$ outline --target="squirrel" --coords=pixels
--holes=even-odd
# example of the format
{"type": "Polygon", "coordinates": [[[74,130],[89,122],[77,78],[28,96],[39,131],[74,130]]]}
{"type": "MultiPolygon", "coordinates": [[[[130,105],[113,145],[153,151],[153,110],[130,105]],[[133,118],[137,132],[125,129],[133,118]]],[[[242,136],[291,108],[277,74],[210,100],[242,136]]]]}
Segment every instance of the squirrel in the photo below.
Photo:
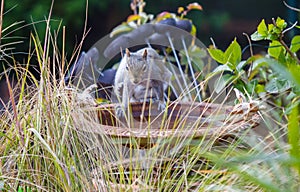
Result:
{"type": "MultiPolygon", "coordinates": [[[[122,103],[122,107],[127,108],[129,102],[140,102],[159,101],[159,106],[158,104],[159,109],[165,108],[164,93],[170,82],[172,74],[166,66],[163,60],[160,56],[154,49],[150,48],[144,48],[136,52],[131,52],[126,48],[126,53],[121,60],[119,67],[116,73],[114,84],[114,91],[115,95],[122,103]]],[[[118,116],[122,116],[124,112],[120,108],[116,110],[118,116]]]]}

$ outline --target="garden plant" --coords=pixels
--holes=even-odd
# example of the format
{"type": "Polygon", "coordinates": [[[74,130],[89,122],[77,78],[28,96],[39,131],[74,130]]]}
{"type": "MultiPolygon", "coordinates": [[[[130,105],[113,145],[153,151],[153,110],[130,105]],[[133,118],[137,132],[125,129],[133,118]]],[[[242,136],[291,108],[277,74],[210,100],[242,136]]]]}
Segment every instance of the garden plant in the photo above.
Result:
{"type": "MultiPolygon", "coordinates": [[[[204,113],[194,118],[187,134],[185,121],[174,121],[181,136],[170,131],[168,137],[162,137],[160,133],[153,139],[151,129],[143,132],[146,139],[142,140],[138,135],[125,137],[119,136],[112,131],[109,134],[103,122],[111,120],[99,118],[103,107],[111,104],[110,99],[98,97],[96,84],[99,75],[104,74],[104,70],[117,68],[119,60],[114,60],[112,55],[106,63],[99,59],[101,69],[89,70],[74,67],[82,62],[92,49],[82,51],[82,45],[89,30],[84,29],[84,36],[67,60],[65,39],[67,26],[52,26],[52,8],[54,1],[49,6],[49,14],[45,21],[46,26],[42,35],[37,32],[34,21],[31,25],[33,29],[28,40],[28,51],[21,62],[14,59],[14,47],[18,42],[2,43],[12,38],[14,30],[22,30],[23,24],[16,21],[4,28],[0,25],[1,45],[1,61],[5,69],[0,75],[1,79],[9,80],[13,73],[15,84],[8,83],[9,102],[4,105],[0,115],[0,191],[197,191],[300,191],[300,128],[299,124],[300,70],[300,35],[294,35],[289,42],[287,35],[294,28],[299,28],[298,23],[288,23],[282,18],[275,18],[268,22],[263,19],[258,25],[253,34],[244,34],[250,44],[242,49],[236,37],[226,50],[220,50],[214,42],[207,48],[196,38],[197,28],[188,17],[190,11],[202,11],[202,6],[197,3],[191,3],[186,6],[179,7],[176,13],[165,11],[156,15],[145,13],[146,2],[142,0],[132,0],[130,6],[133,13],[108,34],[109,43],[104,44],[103,38],[94,46],[108,55],[114,51],[113,46],[127,48],[126,38],[138,38],[131,35],[149,27],[157,27],[158,31],[165,26],[182,34],[189,34],[183,40],[181,48],[177,48],[171,31],[166,37],[170,46],[160,44],[156,47],[168,67],[175,70],[172,79],[175,83],[168,89],[169,99],[173,90],[172,99],[167,100],[167,106],[172,106],[172,102],[184,102],[192,106],[204,106],[204,113]],[[205,131],[197,136],[199,127],[205,127],[205,131]],[[253,112],[259,120],[252,124],[253,112]],[[242,111],[242,115],[234,115],[232,111],[242,111]],[[219,133],[210,132],[217,125],[219,133]],[[217,111],[217,116],[213,113],[206,113],[205,110],[217,111]],[[256,49],[261,47],[265,50],[257,54],[256,49]],[[237,128],[231,132],[224,128],[237,128]],[[95,76],[92,83],[86,80],[95,76]],[[141,145],[144,141],[149,144],[141,145]]],[[[168,108],[160,114],[162,122],[168,122],[168,108]]],[[[0,21],[5,21],[4,0],[2,2],[0,21]]],[[[159,131],[165,131],[168,124],[162,123],[159,131]]],[[[187,106],[188,114],[194,114],[194,108],[187,106]]],[[[87,63],[96,58],[91,54],[87,63]]],[[[290,9],[298,10],[287,5],[290,9]]]]}

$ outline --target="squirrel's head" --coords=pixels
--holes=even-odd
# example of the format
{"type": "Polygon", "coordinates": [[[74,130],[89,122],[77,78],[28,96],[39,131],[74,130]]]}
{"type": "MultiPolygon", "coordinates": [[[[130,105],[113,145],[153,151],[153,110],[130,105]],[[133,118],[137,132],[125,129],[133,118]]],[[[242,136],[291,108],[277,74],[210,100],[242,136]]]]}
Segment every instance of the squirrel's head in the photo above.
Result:
{"type": "Polygon", "coordinates": [[[146,77],[147,79],[148,73],[148,67],[147,56],[147,52],[146,48],[142,55],[135,53],[131,53],[127,48],[126,50],[126,60],[127,66],[126,64],[126,69],[128,72],[129,78],[132,83],[137,84],[145,80],[146,77]]]}

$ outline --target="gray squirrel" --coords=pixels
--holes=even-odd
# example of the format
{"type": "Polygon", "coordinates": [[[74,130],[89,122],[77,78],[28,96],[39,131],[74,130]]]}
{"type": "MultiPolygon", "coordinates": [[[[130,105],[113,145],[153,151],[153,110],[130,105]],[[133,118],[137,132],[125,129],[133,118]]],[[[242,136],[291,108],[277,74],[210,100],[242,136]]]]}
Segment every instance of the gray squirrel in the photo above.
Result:
{"type": "MultiPolygon", "coordinates": [[[[125,54],[121,60],[119,67],[116,73],[114,84],[114,92],[117,99],[122,102],[122,106],[126,110],[128,107],[128,103],[133,102],[143,102],[158,101],[159,103],[158,107],[161,111],[165,107],[164,92],[168,86],[170,82],[172,74],[166,66],[163,60],[159,54],[155,50],[151,48],[144,48],[135,52],[130,52],[127,48],[125,54]]],[[[124,115],[122,108],[118,108],[116,112],[118,117],[124,115]]]]}

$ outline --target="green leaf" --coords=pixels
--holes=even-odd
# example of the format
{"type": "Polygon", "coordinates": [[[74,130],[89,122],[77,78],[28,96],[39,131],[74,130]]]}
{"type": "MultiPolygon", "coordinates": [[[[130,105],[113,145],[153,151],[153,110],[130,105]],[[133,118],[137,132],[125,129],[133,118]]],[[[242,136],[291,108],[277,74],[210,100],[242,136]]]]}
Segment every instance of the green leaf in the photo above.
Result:
{"type": "MultiPolygon", "coordinates": [[[[286,100],[288,101],[292,101],[296,96],[297,98],[297,93],[296,95],[294,91],[292,91],[286,96],[286,100]]],[[[289,114],[291,109],[291,107],[289,110],[289,106],[287,109],[286,107],[286,113],[284,114],[289,114]]],[[[299,103],[299,101],[296,102],[299,103]]],[[[292,104],[291,106],[293,106],[292,104]]]]}
{"type": "Polygon", "coordinates": [[[286,79],[293,83],[299,88],[300,88],[300,75],[299,77],[300,71],[300,66],[298,65],[292,65],[288,67],[288,68],[280,63],[276,60],[269,58],[265,58],[265,62],[267,62],[269,66],[279,74],[281,78],[286,79]]]}
{"type": "MultiPolygon", "coordinates": [[[[234,72],[227,66],[229,65],[220,65],[216,68],[215,68],[213,72],[207,74],[205,78],[205,79],[209,79],[219,74],[220,74],[222,75],[220,75],[216,77],[220,78],[219,76],[223,75],[222,74],[222,73],[226,71],[229,72],[234,72]]],[[[235,75],[231,75],[231,76],[236,77],[235,75]]]]}
{"type": "Polygon", "coordinates": [[[261,68],[261,67],[269,65],[267,64],[272,61],[270,58],[263,57],[261,58],[260,58],[254,61],[252,66],[252,70],[255,70],[261,68]]]}
{"type": "Polygon", "coordinates": [[[118,34],[128,32],[133,30],[134,28],[131,27],[125,22],[123,23],[120,25],[119,25],[113,29],[111,33],[110,32],[110,37],[112,37],[118,34]]]}
{"type": "Polygon", "coordinates": [[[278,40],[279,38],[279,32],[278,34],[274,32],[275,33],[270,33],[267,37],[266,39],[273,41],[274,40],[278,40]]]}
{"type": "Polygon", "coordinates": [[[262,84],[257,84],[255,88],[255,90],[257,94],[265,92],[265,86],[262,84]]]}
{"type": "MultiPolygon", "coordinates": [[[[265,70],[265,66],[267,66],[268,65],[266,61],[265,62],[265,57],[260,57],[258,58],[255,56],[251,57],[246,61],[249,63],[253,62],[252,63],[252,64],[250,68],[251,68],[251,72],[248,78],[250,80],[254,78],[255,78],[256,75],[262,71],[263,71],[264,74],[265,70]]],[[[264,76],[259,77],[261,78],[261,77],[263,78],[264,76]]]]}
{"type": "Polygon", "coordinates": [[[255,41],[259,41],[265,39],[265,37],[260,34],[256,31],[257,32],[254,32],[251,36],[251,40],[255,41]]]}
{"type": "Polygon", "coordinates": [[[268,24],[268,33],[272,33],[275,27],[274,24],[268,24]]]}
{"type": "Polygon", "coordinates": [[[218,62],[222,64],[225,64],[226,62],[224,55],[224,52],[222,50],[214,48],[209,48],[208,51],[211,57],[218,62]]]}
{"type": "Polygon", "coordinates": [[[190,34],[191,32],[191,35],[196,36],[197,30],[196,26],[193,24],[192,27],[190,34]]]}
{"type": "Polygon", "coordinates": [[[235,38],[230,45],[226,50],[224,54],[225,59],[227,62],[230,68],[234,70],[236,69],[236,67],[241,60],[241,55],[242,53],[240,45],[238,43],[235,38]]]}
{"type": "Polygon", "coordinates": [[[285,79],[277,78],[277,77],[272,79],[266,84],[265,88],[267,92],[272,93],[281,93],[291,88],[292,86],[292,85],[289,80],[285,79]]]}
{"type": "Polygon", "coordinates": [[[272,30],[273,36],[275,32],[276,36],[280,36],[279,35],[282,31],[282,29],[278,27],[276,27],[272,30]]]}
{"type": "Polygon", "coordinates": [[[297,36],[294,36],[291,42],[290,50],[295,53],[300,49],[300,35],[295,35],[297,36]]]}
{"type": "Polygon", "coordinates": [[[256,79],[254,79],[251,81],[243,84],[245,85],[242,87],[245,87],[247,92],[251,95],[254,93],[258,83],[258,80],[256,79]]]}
{"type": "Polygon", "coordinates": [[[237,66],[236,68],[238,72],[239,71],[243,70],[244,66],[249,63],[247,62],[249,61],[241,61],[237,66]]]}
{"type": "Polygon", "coordinates": [[[261,36],[266,37],[268,34],[268,29],[264,19],[260,22],[260,23],[257,28],[257,31],[261,36]]]}
{"type": "Polygon", "coordinates": [[[284,20],[279,17],[277,17],[276,22],[277,27],[281,29],[279,30],[283,30],[287,25],[288,24],[284,21],[286,20],[284,20]]]}
{"type": "Polygon", "coordinates": [[[278,59],[283,52],[284,50],[282,46],[279,41],[273,40],[275,41],[272,41],[269,45],[268,54],[273,57],[277,59],[278,59]]]}
{"type": "Polygon", "coordinates": [[[190,60],[192,65],[195,70],[199,72],[203,70],[204,64],[203,57],[204,59],[207,55],[207,54],[206,50],[199,47],[195,45],[191,45],[188,49],[188,55],[189,57],[187,58],[186,52],[185,50],[181,50],[179,54],[180,54],[181,58],[181,63],[184,64],[188,64],[188,59],[190,60]]]}
{"type": "Polygon", "coordinates": [[[217,73],[215,74],[220,73],[226,71],[232,72],[234,71],[227,66],[229,65],[220,65],[214,69],[213,73],[217,73]]]}
{"type": "Polygon", "coordinates": [[[201,72],[203,69],[205,65],[204,61],[200,58],[196,58],[192,60],[192,64],[193,70],[194,68],[196,72],[201,72]]]}
{"type": "Polygon", "coordinates": [[[216,79],[215,86],[215,90],[214,90],[217,94],[221,92],[228,84],[234,80],[235,76],[234,76],[230,74],[226,74],[222,76],[217,80],[216,79]]]}

